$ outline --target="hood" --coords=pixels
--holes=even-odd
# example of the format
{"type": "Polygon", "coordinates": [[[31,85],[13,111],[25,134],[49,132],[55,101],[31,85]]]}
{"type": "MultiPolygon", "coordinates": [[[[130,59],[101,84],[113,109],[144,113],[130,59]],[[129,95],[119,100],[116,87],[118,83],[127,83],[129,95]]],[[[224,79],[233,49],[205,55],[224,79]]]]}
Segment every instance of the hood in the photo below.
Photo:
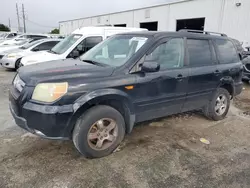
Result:
{"type": "Polygon", "coordinates": [[[61,56],[57,54],[53,54],[46,51],[42,51],[40,52],[36,52],[35,54],[27,56],[23,58],[22,58],[21,62],[24,66],[29,65],[35,64],[38,63],[50,61],[57,60],[61,59],[61,56]]]}
{"type": "Polygon", "coordinates": [[[96,78],[109,76],[113,73],[114,69],[114,67],[104,67],[91,64],[79,60],[71,59],[65,59],[67,60],[62,60],[46,62],[27,66],[21,67],[18,71],[20,78],[29,86],[34,86],[38,83],[45,82],[61,82],[65,81],[69,82],[72,80],[83,78],[96,78]]]}
{"type": "Polygon", "coordinates": [[[14,48],[12,48],[4,50],[2,54],[4,54],[5,55],[14,53],[17,54],[24,51],[24,49],[16,48],[12,49],[14,48]]]}
{"type": "Polygon", "coordinates": [[[8,50],[14,49],[18,49],[20,47],[18,46],[10,46],[6,45],[8,46],[0,46],[0,53],[4,52],[8,50]]]}

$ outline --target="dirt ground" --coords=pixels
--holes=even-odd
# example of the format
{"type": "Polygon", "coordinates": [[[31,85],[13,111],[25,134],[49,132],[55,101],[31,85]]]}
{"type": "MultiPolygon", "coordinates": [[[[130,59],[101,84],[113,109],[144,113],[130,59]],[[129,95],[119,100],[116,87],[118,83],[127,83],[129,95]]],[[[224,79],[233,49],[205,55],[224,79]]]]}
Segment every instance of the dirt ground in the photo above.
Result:
{"type": "Polygon", "coordinates": [[[199,113],[188,113],[177,115],[154,121],[144,123],[137,126],[130,135],[126,136],[125,140],[120,147],[118,151],[107,157],[99,159],[89,160],[81,156],[75,149],[71,141],[55,141],[45,140],[27,133],[16,126],[9,112],[7,91],[15,72],[6,71],[0,68],[0,183],[0,188],[11,187],[20,187],[27,188],[32,187],[51,188],[96,187],[113,188],[118,187],[127,188],[147,188],[151,187],[162,188],[174,187],[179,188],[195,187],[216,188],[250,188],[250,117],[248,113],[250,109],[250,87],[246,85],[244,91],[234,102],[236,107],[232,106],[228,117],[224,120],[219,122],[215,122],[208,120],[199,113]],[[200,138],[205,138],[210,141],[210,145],[206,145],[200,142],[200,138]]]}

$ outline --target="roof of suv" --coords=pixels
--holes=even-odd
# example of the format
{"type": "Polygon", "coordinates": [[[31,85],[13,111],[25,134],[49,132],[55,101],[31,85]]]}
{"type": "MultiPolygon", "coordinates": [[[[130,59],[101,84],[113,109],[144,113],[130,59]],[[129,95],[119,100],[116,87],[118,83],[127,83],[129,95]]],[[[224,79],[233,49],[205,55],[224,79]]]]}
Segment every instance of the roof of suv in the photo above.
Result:
{"type": "Polygon", "coordinates": [[[118,34],[119,35],[139,35],[149,37],[157,37],[155,38],[162,37],[169,37],[167,36],[174,37],[192,37],[209,38],[218,38],[222,39],[229,38],[226,36],[220,36],[216,34],[207,34],[191,32],[184,32],[186,31],[178,32],[171,32],[153,31],[136,31],[138,32],[133,32],[118,34]]]}

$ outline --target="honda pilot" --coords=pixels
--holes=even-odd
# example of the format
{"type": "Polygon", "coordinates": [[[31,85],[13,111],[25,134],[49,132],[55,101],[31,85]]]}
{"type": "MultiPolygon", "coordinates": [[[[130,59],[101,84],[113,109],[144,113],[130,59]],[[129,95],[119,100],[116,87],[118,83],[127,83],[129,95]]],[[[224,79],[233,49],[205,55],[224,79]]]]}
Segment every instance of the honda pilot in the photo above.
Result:
{"type": "Polygon", "coordinates": [[[242,77],[243,67],[240,55],[237,51],[232,39],[223,34],[217,34],[205,32],[183,30],[178,32],[135,32],[115,35],[100,43],[78,59],[68,59],[21,67],[14,79],[9,93],[10,110],[18,126],[34,134],[51,139],[72,139],[75,146],[80,153],[89,158],[96,158],[109,155],[117,148],[124,138],[125,133],[130,133],[136,123],[179,113],[200,109],[209,118],[216,121],[221,120],[226,117],[230,106],[230,100],[242,92],[242,77]]]}

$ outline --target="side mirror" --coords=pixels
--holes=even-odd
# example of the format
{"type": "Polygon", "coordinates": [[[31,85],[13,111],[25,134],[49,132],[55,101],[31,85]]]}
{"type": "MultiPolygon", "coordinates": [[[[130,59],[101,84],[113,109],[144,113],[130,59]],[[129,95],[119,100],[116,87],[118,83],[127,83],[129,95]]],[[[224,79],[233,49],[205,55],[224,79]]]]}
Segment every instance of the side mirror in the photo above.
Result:
{"type": "Polygon", "coordinates": [[[146,72],[158,72],[160,70],[160,66],[158,62],[154,61],[146,61],[142,64],[141,69],[141,71],[146,72]]]}
{"type": "Polygon", "coordinates": [[[72,53],[71,57],[74,58],[76,58],[80,56],[80,55],[79,51],[75,50],[72,52],[72,53]]]}

